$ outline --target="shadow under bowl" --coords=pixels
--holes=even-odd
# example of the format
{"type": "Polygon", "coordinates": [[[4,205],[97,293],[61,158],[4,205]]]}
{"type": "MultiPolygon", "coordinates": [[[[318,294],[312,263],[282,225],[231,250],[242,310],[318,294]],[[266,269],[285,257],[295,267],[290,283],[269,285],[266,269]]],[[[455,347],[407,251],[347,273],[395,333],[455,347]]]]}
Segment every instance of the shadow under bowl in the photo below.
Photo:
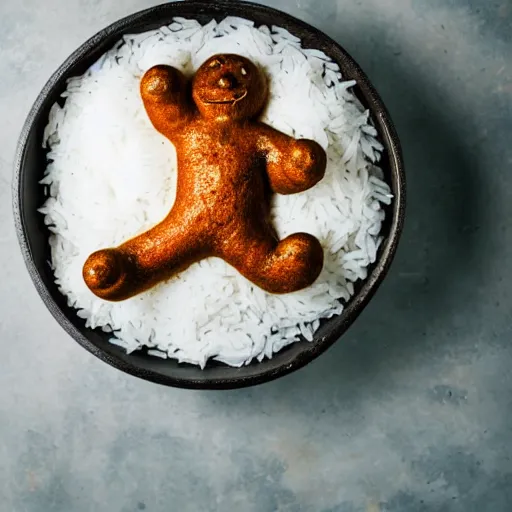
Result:
{"type": "Polygon", "coordinates": [[[215,2],[204,0],[190,0],[185,2],[172,2],[145,10],[117,21],[88,40],[69,57],[53,75],[40,93],[27,118],[19,141],[13,180],[13,207],[18,238],[29,273],[37,290],[51,313],[65,330],[81,345],[103,361],[127,373],[157,383],[183,388],[226,389],[243,387],[262,383],[285,375],[306,365],[338,340],[365,307],[385,277],[395,253],[403,225],[405,206],[405,178],[399,139],[385,106],[365,74],[345,50],[323,33],[307,24],[275,9],[251,3],[226,0],[215,2]],[[238,16],[252,20],[257,25],[276,25],[284,28],[301,39],[303,47],[321,50],[340,66],[344,79],[358,82],[353,90],[364,106],[369,109],[384,149],[381,166],[394,195],[393,203],[386,209],[386,218],[382,230],[383,242],[379,250],[376,263],[371,266],[366,280],[356,285],[354,294],[341,315],[324,321],[311,342],[303,340],[291,345],[274,355],[272,359],[235,369],[219,363],[209,363],[203,371],[195,366],[152,357],[142,352],[127,355],[123,349],[108,342],[109,335],[97,329],[93,330],[85,327],[85,323],[67,303],[55,284],[53,273],[48,264],[50,253],[48,238],[49,233],[38,210],[45,201],[43,187],[38,184],[46,167],[46,153],[42,146],[43,135],[51,106],[61,99],[68,78],[82,74],[126,33],[139,33],[171,23],[175,16],[198,19],[203,25],[213,19],[219,21],[227,16],[238,16]]]}

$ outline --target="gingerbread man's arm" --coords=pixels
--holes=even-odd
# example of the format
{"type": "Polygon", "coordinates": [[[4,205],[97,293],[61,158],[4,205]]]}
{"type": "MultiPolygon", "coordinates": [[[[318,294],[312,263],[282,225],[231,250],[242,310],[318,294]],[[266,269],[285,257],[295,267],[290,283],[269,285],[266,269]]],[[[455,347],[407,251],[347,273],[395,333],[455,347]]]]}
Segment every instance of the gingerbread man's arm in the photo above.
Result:
{"type": "Polygon", "coordinates": [[[165,136],[172,140],[174,134],[188,121],[192,114],[192,108],[187,93],[187,80],[183,74],[175,68],[164,65],[159,65],[151,68],[144,74],[140,86],[140,93],[147,113],[154,127],[165,136]]]}
{"type": "Polygon", "coordinates": [[[325,173],[326,165],[326,153],[319,144],[312,140],[306,139],[294,139],[264,124],[259,124],[257,136],[259,150],[266,156],[267,170],[271,187],[276,192],[282,194],[291,194],[304,191],[312,187],[322,179],[325,173]]]}

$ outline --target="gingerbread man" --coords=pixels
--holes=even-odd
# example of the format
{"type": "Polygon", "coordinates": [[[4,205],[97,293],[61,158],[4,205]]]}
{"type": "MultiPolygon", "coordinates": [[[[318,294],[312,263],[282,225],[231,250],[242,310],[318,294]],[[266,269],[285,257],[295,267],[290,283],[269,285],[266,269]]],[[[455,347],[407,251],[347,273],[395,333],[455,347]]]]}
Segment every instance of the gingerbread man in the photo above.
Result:
{"type": "Polygon", "coordinates": [[[292,194],[307,190],[321,180],[325,173],[326,155],[322,148],[312,140],[296,140],[256,120],[266,104],[268,90],[265,78],[252,61],[237,55],[226,54],[212,56],[197,71],[190,84],[179,70],[161,64],[147,71],[141,81],[141,96],[148,115],[154,127],[174,144],[177,153],[178,169],[176,199],[171,211],[163,221],[148,231],[116,247],[97,251],[88,258],[83,268],[83,277],[89,288],[100,298],[115,301],[127,299],[175,275],[201,259],[214,256],[223,259],[256,285],[269,292],[278,294],[291,292],[310,286],[320,274],[323,264],[323,251],[318,239],[306,233],[293,234],[279,241],[269,219],[271,193],[292,194]]]}

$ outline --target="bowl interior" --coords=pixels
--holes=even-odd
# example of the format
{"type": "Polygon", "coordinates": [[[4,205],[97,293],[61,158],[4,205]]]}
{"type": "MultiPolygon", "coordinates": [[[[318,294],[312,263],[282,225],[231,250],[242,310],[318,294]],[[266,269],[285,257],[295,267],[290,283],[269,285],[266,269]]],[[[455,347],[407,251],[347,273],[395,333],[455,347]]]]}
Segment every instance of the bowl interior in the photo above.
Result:
{"type": "Polygon", "coordinates": [[[335,342],[354,320],[367,303],[385,275],[395,252],[403,221],[405,196],[403,169],[398,138],[385,107],[365,75],[349,55],[333,41],[312,27],[288,15],[267,7],[243,2],[222,1],[216,2],[189,0],[191,1],[170,3],[143,11],[118,21],[93,37],[72,54],[47,83],[30,112],[19,142],[13,186],[14,214],[21,247],[30,274],[38,291],[51,312],[68,333],[93,354],[117,368],[142,378],[168,385],[195,388],[231,388],[257,384],[280,376],[299,368],[309,362],[335,342]],[[341,315],[323,322],[313,342],[302,341],[293,344],[262,363],[253,363],[242,368],[232,368],[222,364],[210,363],[204,371],[194,366],[148,356],[144,352],[128,355],[120,348],[109,343],[107,334],[87,328],[57,289],[52,272],[48,264],[50,257],[47,229],[43,222],[43,216],[36,211],[44,203],[43,187],[38,185],[46,166],[46,151],[40,146],[51,106],[58,101],[62,104],[61,93],[66,89],[66,78],[82,74],[125,33],[136,33],[157,28],[170,23],[175,16],[194,18],[204,24],[214,18],[219,21],[227,16],[241,16],[252,20],[258,25],[279,25],[301,38],[303,47],[321,50],[339,64],[345,79],[356,79],[357,85],[353,90],[365,107],[370,109],[373,120],[385,149],[382,157],[381,166],[394,194],[394,202],[387,209],[385,222],[382,229],[384,240],[379,251],[377,262],[370,268],[368,279],[356,285],[355,294],[341,315]]]}

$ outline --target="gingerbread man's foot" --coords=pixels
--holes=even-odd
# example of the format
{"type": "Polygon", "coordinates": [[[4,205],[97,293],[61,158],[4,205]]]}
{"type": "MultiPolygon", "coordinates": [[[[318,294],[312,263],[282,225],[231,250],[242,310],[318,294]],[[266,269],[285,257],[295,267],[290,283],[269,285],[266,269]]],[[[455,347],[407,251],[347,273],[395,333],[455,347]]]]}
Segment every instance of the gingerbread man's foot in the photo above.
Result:
{"type": "Polygon", "coordinates": [[[266,244],[254,245],[239,253],[235,259],[224,257],[226,261],[231,264],[248,279],[266,291],[275,294],[289,293],[303,289],[311,285],[318,277],[323,267],[323,250],[319,242],[314,236],[304,233],[297,233],[289,236],[273,247],[266,244]]]}
{"type": "Polygon", "coordinates": [[[90,255],[83,267],[83,277],[86,284],[93,293],[102,298],[108,298],[115,297],[122,291],[126,284],[127,274],[126,270],[128,266],[127,257],[120,250],[113,248],[96,251],[90,255]]]}
{"type": "Polygon", "coordinates": [[[304,233],[298,233],[289,236],[280,242],[273,253],[269,257],[261,273],[262,283],[261,287],[269,292],[278,294],[294,292],[310,286],[318,277],[323,267],[323,250],[318,240],[311,235],[304,233]]]}

